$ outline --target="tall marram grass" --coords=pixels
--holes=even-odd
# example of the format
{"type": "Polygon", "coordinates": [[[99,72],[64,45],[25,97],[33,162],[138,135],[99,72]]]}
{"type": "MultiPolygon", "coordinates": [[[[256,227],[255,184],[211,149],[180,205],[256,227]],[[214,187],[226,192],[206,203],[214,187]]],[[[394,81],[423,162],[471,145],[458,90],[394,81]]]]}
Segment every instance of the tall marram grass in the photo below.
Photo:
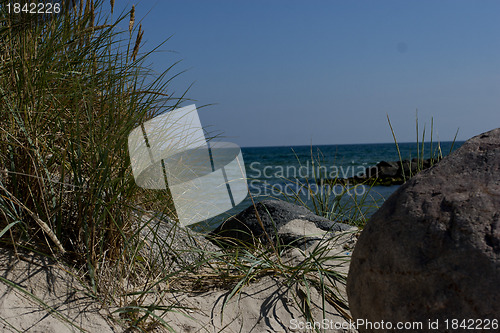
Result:
{"type": "Polygon", "coordinates": [[[173,65],[157,77],[143,64],[148,55],[140,50],[143,31],[130,22],[130,31],[120,31],[118,24],[129,19],[129,12],[123,13],[115,19],[104,11],[102,0],[93,0],[73,5],[72,1],[64,2],[60,15],[43,15],[20,13],[9,13],[6,6],[0,6],[0,239],[2,246],[24,249],[63,259],[80,267],[95,294],[104,281],[99,281],[104,262],[112,262],[121,269],[126,270],[131,257],[135,255],[130,240],[134,230],[132,214],[139,207],[154,206],[155,210],[170,214],[171,203],[167,193],[157,191],[149,193],[136,187],[131,171],[127,147],[127,137],[131,130],[159,113],[175,108],[184,99],[168,96],[169,83],[177,75],[172,72],[173,65]]]}
{"type": "Polygon", "coordinates": [[[304,161],[301,161],[298,155],[294,152],[299,167],[307,169],[307,173],[302,177],[282,177],[281,180],[284,184],[283,190],[276,186],[271,186],[271,191],[281,193],[281,199],[304,207],[308,209],[315,214],[334,221],[346,223],[355,226],[363,228],[370,213],[378,208],[378,204],[381,200],[375,191],[372,190],[372,186],[361,184],[349,186],[350,185],[336,184],[332,185],[324,182],[330,177],[327,166],[327,160],[319,148],[314,149],[311,145],[310,152],[310,157],[307,162],[310,162],[310,168],[306,167],[304,161]]]}
{"type": "MultiPolygon", "coordinates": [[[[422,133],[420,135],[419,126],[418,111],[417,109],[415,119],[416,145],[416,154],[415,163],[417,164],[412,166],[412,162],[411,155],[408,161],[408,166],[404,166],[405,161],[402,156],[397,138],[388,114],[386,116],[398,154],[399,161],[401,166],[404,182],[405,182],[419,172],[425,169],[426,157],[429,156],[428,159],[429,164],[427,167],[431,166],[443,159],[445,155],[443,154],[439,140],[437,144],[434,140],[434,119],[431,117],[431,123],[430,144],[429,151],[426,156],[425,149],[426,129],[426,123],[423,127],[422,133]]],[[[450,154],[453,150],[459,130],[458,128],[455,134],[448,154],[450,154]]]]}

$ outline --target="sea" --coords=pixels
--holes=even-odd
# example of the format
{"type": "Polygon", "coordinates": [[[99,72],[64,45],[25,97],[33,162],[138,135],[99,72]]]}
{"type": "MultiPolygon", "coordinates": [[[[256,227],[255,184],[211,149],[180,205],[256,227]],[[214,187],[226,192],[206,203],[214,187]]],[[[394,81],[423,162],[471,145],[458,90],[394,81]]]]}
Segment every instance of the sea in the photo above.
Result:
{"type": "Polygon", "coordinates": [[[392,143],[325,145],[264,147],[242,147],[241,151],[245,166],[249,194],[243,201],[227,212],[192,226],[197,231],[211,231],[226,219],[249,207],[252,203],[268,199],[279,199],[306,206],[316,212],[333,212],[327,217],[343,221],[353,218],[367,220],[399,186],[376,186],[372,187],[361,185],[352,186],[328,185],[320,179],[347,178],[363,174],[365,169],[373,166],[382,161],[399,161],[401,155],[402,159],[412,159],[423,155],[425,159],[440,154],[445,156],[460,147],[464,142],[453,142],[429,143],[399,143],[399,153],[396,145],[392,143]]]}

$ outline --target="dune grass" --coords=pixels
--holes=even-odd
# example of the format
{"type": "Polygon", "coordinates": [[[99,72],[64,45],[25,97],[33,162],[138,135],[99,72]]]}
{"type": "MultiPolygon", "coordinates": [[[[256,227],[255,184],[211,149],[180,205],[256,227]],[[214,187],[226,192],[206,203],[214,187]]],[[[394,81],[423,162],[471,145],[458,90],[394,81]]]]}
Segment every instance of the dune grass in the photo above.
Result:
{"type": "MultiPolygon", "coordinates": [[[[425,150],[426,128],[426,124],[424,124],[421,135],[419,129],[419,124],[418,111],[417,109],[415,117],[416,148],[416,165],[414,169],[412,166],[412,160],[411,155],[408,161],[410,163],[406,169],[404,166],[404,160],[401,154],[398,141],[390,120],[389,115],[387,115],[387,119],[398,154],[400,164],[402,169],[403,177],[403,181],[405,182],[416,174],[425,169],[424,164],[426,160],[425,150]]],[[[431,117],[430,150],[429,148],[428,158],[431,166],[443,159],[444,155],[441,149],[441,145],[438,140],[437,144],[434,140],[434,119],[431,117]]],[[[457,129],[448,154],[452,152],[455,144],[459,129],[457,129]]]]}
{"type": "Polygon", "coordinates": [[[170,96],[170,82],[179,74],[174,72],[175,64],[157,76],[143,64],[150,53],[141,51],[142,28],[134,25],[133,10],[120,14],[115,20],[104,8],[104,2],[97,0],[75,5],[70,1],[63,2],[63,9],[59,15],[46,16],[23,13],[9,13],[5,5],[0,7],[0,239],[1,246],[13,248],[17,251],[32,251],[72,264],[90,287],[89,291],[105,303],[110,296],[119,294],[119,290],[109,290],[109,278],[116,274],[125,277],[148,275],[147,267],[138,264],[137,228],[134,215],[137,211],[153,208],[159,213],[175,217],[171,199],[165,191],[147,191],[136,186],[131,172],[127,147],[127,137],[131,130],[160,113],[176,108],[184,99],[183,95],[176,97],[170,96]],[[129,31],[120,31],[119,24],[129,21],[129,31]]]}
{"type": "Polygon", "coordinates": [[[334,309],[346,319],[351,318],[349,314],[347,300],[340,291],[348,278],[339,268],[349,262],[349,256],[343,252],[332,249],[332,245],[336,243],[340,236],[325,237],[307,250],[294,249],[298,252],[293,254],[293,258],[290,258],[291,245],[276,244],[273,249],[257,240],[257,245],[241,244],[218,254],[214,272],[217,277],[224,280],[229,292],[222,306],[223,311],[232,299],[238,297],[247,285],[260,279],[265,276],[277,277],[286,290],[293,290],[292,295],[295,306],[299,309],[306,320],[311,321],[318,320],[311,312],[312,305],[315,301],[311,295],[312,289],[316,289],[320,295],[320,300],[323,311],[322,319],[326,317],[325,313],[326,303],[330,304],[334,309]]]}

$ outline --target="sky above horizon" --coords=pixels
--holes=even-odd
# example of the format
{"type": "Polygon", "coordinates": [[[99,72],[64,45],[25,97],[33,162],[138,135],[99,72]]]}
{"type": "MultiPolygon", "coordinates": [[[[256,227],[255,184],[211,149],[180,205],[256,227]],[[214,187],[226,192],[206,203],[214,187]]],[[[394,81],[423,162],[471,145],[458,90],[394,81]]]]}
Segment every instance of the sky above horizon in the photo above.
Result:
{"type": "Polygon", "coordinates": [[[152,54],[148,63],[159,73],[181,59],[175,70],[185,72],[173,81],[171,86],[178,96],[193,82],[187,95],[197,106],[212,105],[199,109],[202,124],[213,132],[222,132],[225,139],[243,146],[264,146],[342,144],[392,142],[392,136],[386,117],[388,113],[399,142],[416,141],[415,118],[417,109],[421,129],[426,124],[429,139],[431,117],[434,119],[434,140],[450,141],[459,128],[458,140],[463,140],[500,126],[500,1],[314,1],[278,0],[269,1],[191,0],[144,0],[118,4],[120,10],[136,4],[136,25],[142,18],[144,50],[149,50],[171,37],[159,50],[168,51],[152,54]]]}

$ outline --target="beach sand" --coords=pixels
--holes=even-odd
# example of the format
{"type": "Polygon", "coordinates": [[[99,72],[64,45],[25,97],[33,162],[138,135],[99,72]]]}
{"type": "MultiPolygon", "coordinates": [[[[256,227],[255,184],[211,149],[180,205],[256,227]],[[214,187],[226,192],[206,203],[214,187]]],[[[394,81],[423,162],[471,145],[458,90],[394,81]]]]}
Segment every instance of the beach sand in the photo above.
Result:
{"type": "MultiPolygon", "coordinates": [[[[230,288],[209,288],[199,292],[170,292],[165,294],[164,303],[175,307],[162,318],[177,332],[312,332],[306,328],[314,322],[307,323],[297,303],[309,310],[315,321],[322,321],[331,328],[347,321],[334,307],[325,301],[324,314],[322,308],[322,297],[314,288],[310,289],[311,304],[307,304],[305,295],[308,291],[304,284],[296,283],[288,286],[284,277],[277,275],[268,275],[248,284],[222,308],[230,293],[230,288]]],[[[19,260],[11,250],[3,249],[0,254],[0,276],[10,282],[0,284],[0,332],[16,332],[12,327],[27,332],[78,332],[80,328],[86,331],[103,333],[114,332],[129,332],[110,319],[112,308],[105,309],[93,298],[88,295],[71,270],[34,254],[23,254],[19,260]],[[14,287],[14,285],[34,295],[52,308],[48,309],[22,291],[14,287]]],[[[345,244],[352,243],[352,234],[345,236],[331,246],[332,253],[350,253],[345,244]]],[[[304,254],[295,248],[281,258],[290,265],[301,263],[304,254]]],[[[348,270],[348,262],[336,269],[346,274],[348,270]]],[[[328,332],[356,332],[349,329],[329,329],[328,332]]],[[[339,284],[339,293],[346,298],[345,286],[339,284]]],[[[166,328],[156,327],[153,332],[166,332],[166,328]]],[[[114,319],[119,319],[118,314],[113,314],[114,319]]]]}

